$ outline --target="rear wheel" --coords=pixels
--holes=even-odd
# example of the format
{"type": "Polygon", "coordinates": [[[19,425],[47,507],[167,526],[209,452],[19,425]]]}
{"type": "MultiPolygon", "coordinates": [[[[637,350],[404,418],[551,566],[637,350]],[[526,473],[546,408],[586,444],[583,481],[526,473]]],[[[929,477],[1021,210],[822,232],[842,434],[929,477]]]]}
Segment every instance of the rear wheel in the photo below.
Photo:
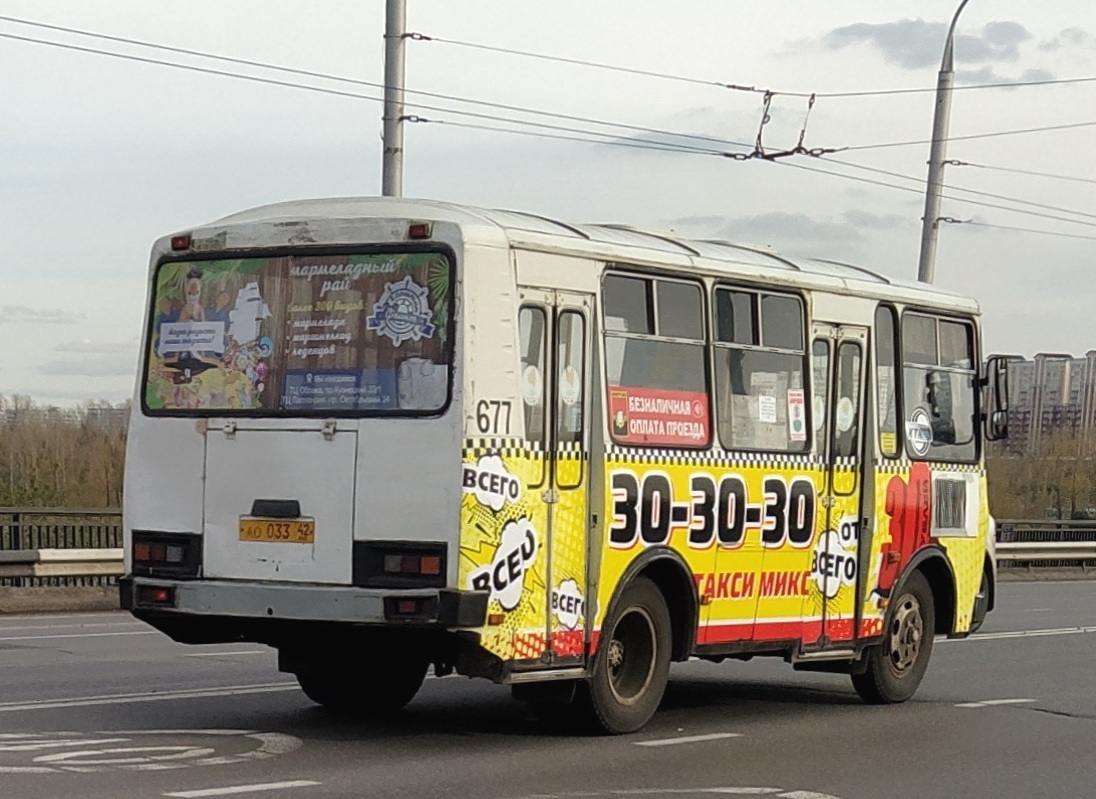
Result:
{"type": "Polygon", "coordinates": [[[406,658],[373,659],[351,665],[315,666],[296,674],[298,682],[309,699],[337,713],[362,717],[383,716],[400,710],[413,699],[423,683],[429,663],[424,658],[410,657],[406,658]]]}
{"type": "Polygon", "coordinates": [[[625,589],[605,626],[594,664],[593,672],[587,684],[588,702],[581,702],[588,707],[591,720],[603,731],[614,734],[633,732],[643,727],[655,713],[660,703],[668,680],[671,651],[671,621],[665,600],[656,585],[645,578],[638,578],[625,589]]]}
{"type": "Polygon", "coordinates": [[[924,677],[931,655],[935,625],[935,613],[933,597],[929,584],[921,572],[914,572],[906,580],[889,606],[883,641],[870,649],[864,656],[868,660],[865,672],[852,675],[853,686],[860,697],[869,704],[882,704],[903,702],[912,697],[924,677]]]}

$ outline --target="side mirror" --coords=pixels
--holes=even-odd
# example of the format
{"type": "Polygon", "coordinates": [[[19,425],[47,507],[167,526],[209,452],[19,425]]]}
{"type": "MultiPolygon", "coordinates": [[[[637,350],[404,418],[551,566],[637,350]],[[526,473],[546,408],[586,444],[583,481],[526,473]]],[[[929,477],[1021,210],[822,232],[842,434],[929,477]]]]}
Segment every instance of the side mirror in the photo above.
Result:
{"type": "Polygon", "coordinates": [[[1008,364],[1010,359],[1006,356],[992,356],[986,360],[983,382],[983,418],[985,422],[985,438],[990,441],[1005,440],[1008,436],[1008,364]]]}

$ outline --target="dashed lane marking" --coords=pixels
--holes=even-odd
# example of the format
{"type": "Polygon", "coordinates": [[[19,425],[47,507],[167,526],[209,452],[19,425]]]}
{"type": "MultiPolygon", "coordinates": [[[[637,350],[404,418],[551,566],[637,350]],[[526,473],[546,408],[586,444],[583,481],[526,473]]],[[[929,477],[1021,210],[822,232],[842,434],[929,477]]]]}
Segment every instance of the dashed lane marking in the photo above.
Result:
{"type": "Polygon", "coordinates": [[[656,747],[681,744],[696,743],[739,737],[741,737],[741,734],[735,733],[711,733],[709,734],[704,734],[661,739],[639,741],[633,742],[636,746],[656,747]]]}
{"type": "Polygon", "coordinates": [[[9,712],[42,710],[105,705],[140,703],[184,699],[195,699],[300,690],[297,682],[280,682],[275,683],[229,686],[205,689],[190,689],[149,693],[117,694],[79,697],[63,699],[0,703],[0,713],[9,712]]]}
{"type": "Polygon", "coordinates": [[[1086,627],[1076,627],[1041,629],[997,632],[993,633],[976,633],[964,639],[957,639],[939,638],[936,643],[949,643],[957,641],[974,641],[1012,639],[1019,638],[1056,636],[1087,634],[1096,633],[1096,625],[1086,627]]]}
{"type": "Polygon", "coordinates": [[[77,633],[46,635],[24,636],[12,636],[0,637],[0,641],[25,641],[82,638],[108,637],[127,636],[156,635],[162,635],[159,631],[153,630],[137,630],[135,631],[101,632],[95,633],[77,633]]]}
{"type": "Polygon", "coordinates": [[[321,782],[306,780],[297,780],[272,783],[266,783],[194,790],[164,793],[163,796],[181,799],[200,799],[204,797],[211,797],[243,794],[287,789],[320,786],[321,782]]]}
{"type": "Polygon", "coordinates": [[[981,708],[989,706],[995,706],[1033,703],[1038,700],[1025,698],[1013,698],[1009,699],[1001,699],[983,700],[976,702],[957,703],[955,707],[968,708],[981,708]]]}
{"type": "Polygon", "coordinates": [[[33,630],[84,629],[122,627],[147,629],[147,626],[140,622],[134,621],[124,622],[92,622],[57,624],[36,624],[0,626],[0,632],[19,632],[33,630]]]}
{"type": "Polygon", "coordinates": [[[622,796],[651,797],[659,799],[670,796],[681,797],[685,799],[715,795],[752,796],[773,796],[779,799],[840,799],[830,794],[801,790],[786,790],[782,788],[742,786],[738,787],[672,788],[615,789],[610,790],[549,794],[541,794],[525,797],[525,799],[617,799],[622,796]]]}

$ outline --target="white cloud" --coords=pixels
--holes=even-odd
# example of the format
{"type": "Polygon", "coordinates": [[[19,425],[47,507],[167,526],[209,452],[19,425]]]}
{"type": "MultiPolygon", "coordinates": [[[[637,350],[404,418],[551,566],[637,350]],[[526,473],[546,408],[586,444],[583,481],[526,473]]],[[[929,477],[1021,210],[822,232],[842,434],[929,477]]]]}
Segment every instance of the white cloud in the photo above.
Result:
{"type": "MultiPolygon", "coordinates": [[[[947,32],[947,25],[943,22],[920,19],[903,19],[884,23],[856,23],[833,29],[822,38],[823,45],[834,51],[856,44],[867,44],[879,51],[887,62],[896,64],[904,69],[914,70],[939,65],[947,32]]],[[[1014,21],[996,21],[985,24],[978,34],[960,33],[955,34],[954,55],[956,62],[973,63],[1015,62],[1021,58],[1020,46],[1032,38],[1031,31],[1014,21]]]]}
{"type": "Polygon", "coordinates": [[[29,324],[45,324],[49,325],[66,324],[74,324],[86,318],[86,314],[51,308],[36,308],[23,305],[5,305],[0,307],[0,323],[29,324]]]}

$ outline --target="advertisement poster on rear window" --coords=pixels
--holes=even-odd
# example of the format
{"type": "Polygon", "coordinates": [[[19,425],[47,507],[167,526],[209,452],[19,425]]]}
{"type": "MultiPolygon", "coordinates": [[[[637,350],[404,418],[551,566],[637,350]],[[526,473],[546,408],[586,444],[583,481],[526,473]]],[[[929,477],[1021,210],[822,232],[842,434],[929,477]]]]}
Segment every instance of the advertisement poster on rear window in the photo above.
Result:
{"type": "Polygon", "coordinates": [[[451,263],[442,253],[383,254],[231,259],[164,263],[157,271],[143,400],[149,413],[197,411],[302,413],[317,412],[387,413],[437,411],[449,400],[451,263]]]}

